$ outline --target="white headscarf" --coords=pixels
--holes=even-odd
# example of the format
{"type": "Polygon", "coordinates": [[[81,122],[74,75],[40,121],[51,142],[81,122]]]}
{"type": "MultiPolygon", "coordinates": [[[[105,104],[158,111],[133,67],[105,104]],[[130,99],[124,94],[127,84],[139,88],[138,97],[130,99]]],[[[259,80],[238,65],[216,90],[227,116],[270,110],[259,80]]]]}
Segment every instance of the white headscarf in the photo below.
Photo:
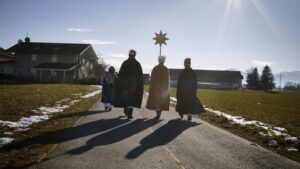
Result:
{"type": "Polygon", "coordinates": [[[158,61],[160,64],[164,64],[165,60],[166,60],[166,56],[162,56],[162,55],[158,57],[158,61]]]}

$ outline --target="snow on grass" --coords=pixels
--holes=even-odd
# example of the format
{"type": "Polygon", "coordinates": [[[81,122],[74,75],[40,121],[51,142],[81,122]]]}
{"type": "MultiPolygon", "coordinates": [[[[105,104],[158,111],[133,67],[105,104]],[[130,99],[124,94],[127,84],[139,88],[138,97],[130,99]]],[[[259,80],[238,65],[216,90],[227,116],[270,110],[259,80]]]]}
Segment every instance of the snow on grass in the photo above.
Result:
{"type": "MultiPolygon", "coordinates": [[[[272,135],[279,136],[284,136],[284,139],[287,140],[293,141],[297,141],[299,139],[296,137],[294,137],[288,134],[286,129],[281,127],[272,127],[271,125],[255,120],[248,120],[240,116],[233,116],[224,112],[216,110],[206,107],[203,105],[204,109],[208,111],[216,114],[220,116],[222,116],[235,123],[238,124],[245,126],[246,125],[254,125],[267,131],[258,133],[263,136],[274,136],[272,135]]],[[[175,97],[170,97],[170,102],[176,104],[177,100],[175,97]]]]}
{"type": "MultiPolygon", "coordinates": [[[[73,105],[77,104],[76,103],[81,101],[81,99],[77,100],[72,100],[69,98],[64,98],[64,99],[57,101],[55,106],[43,106],[31,111],[37,114],[32,116],[26,117],[22,117],[19,121],[15,122],[11,121],[4,121],[0,120],[0,126],[5,127],[14,128],[15,130],[14,129],[15,132],[22,131],[26,131],[30,129],[29,126],[33,125],[31,124],[42,122],[50,119],[51,115],[51,114],[61,112],[65,111],[63,110],[73,105]]],[[[87,98],[92,97],[101,92],[102,86],[97,86],[95,85],[91,87],[96,87],[98,90],[92,92],[85,95],[80,94],[82,99],[86,99],[87,98]]],[[[14,138],[3,137],[1,138],[0,139],[0,145],[7,144],[14,140],[12,139],[14,138]]],[[[13,134],[12,132],[11,135],[13,134]]]]}
{"type": "Polygon", "coordinates": [[[13,138],[5,137],[1,137],[0,140],[0,145],[2,145],[10,143],[14,140],[13,138]]]}
{"type": "Polygon", "coordinates": [[[220,116],[222,116],[235,123],[242,125],[254,125],[259,128],[261,128],[267,131],[267,133],[261,132],[259,133],[263,136],[273,136],[271,135],[280,136],[284,136],[285,140],[297,141],[298,140],[297,137],[293,137],[288,134],[286,129],[281,127],[273,127],[270,125],[259,121],[253,120],[247,120],[244,118],[240,116],[233,116],[223,112],[209,108],[206,107],[205,110],[209,111],[216,114],[220,116]]]}
{"type": "Polygon", "coordinates": [[[288,150],[286,151],[293,152],[297,152],[299,150],[297,148],[291,147],[286,149],[288,150]]]}
{"type": "Polygon", "coordinates": [[[91,93],[81,96],[81,98],[85,98],[83,99],[87,98],[95,96],[95,95],[100,93],[101,91],[102,90],[98,90],[96,91],[95,91],[91,93]]]}

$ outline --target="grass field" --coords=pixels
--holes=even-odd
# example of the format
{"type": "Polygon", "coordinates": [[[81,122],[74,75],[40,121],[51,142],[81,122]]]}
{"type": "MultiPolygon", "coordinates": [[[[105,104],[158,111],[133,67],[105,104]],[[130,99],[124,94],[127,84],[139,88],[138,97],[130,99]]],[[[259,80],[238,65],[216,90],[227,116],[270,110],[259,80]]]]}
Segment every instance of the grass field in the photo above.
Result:
{"type": "Polygon", "coordinates": [[[67,97],[71,99],[77,97],[73,94],[86,93],[93,89],[83,85],[76,85],[54,84],[30,84],[28,85],[0,85],[0,120],[6,120],[15,121],[24,116],[32,115],[32,110],[42,106],[48,105],[50,106],[54,105],[56,101],[63,99],[67,97]]]}
{"type": "Polygon", "coordinates": [[[52,114],[50,119],[39,123],[35,123],[30,126],[30,130],[22,131],[17,131],[12,128],[4,127],[0,127],[0,137],[8,137],[3,133],[12,131],[13,135],[8,135],[15,140],[10,144],[0,147],[0,168],[6,167],[7,168],[15,168],[13,167],[24,168],[29,167],[35,163],[52,148],[53,144],[51,141],[58,140],[64,133],[57,131],[64,131],[71,127],[82,117],[89,114],[99,112],[88,112],[89,108],[99,99],[100,95],[98,94],[94,96],[82,99],[80,96],[93,92],[93,91],[98,90],[94,87],[83,85],[51,84],[34,84],[30,85],[0,85],[0,120],[18,121],[22,117],[27,117],[36,114],[32,110],[36,109],[42,106],[48,106],[50,107],[58,103],[57,101],[67,98],[71,100],[82,100],[74,104],[70,104],[63,112],[59,112],[52,114]]]}
{"type": "MultiPolygon", "coordinates": [[[[300,92],[292,92],[270,93],[263,92],[259,91],[239,90],[222,90],[202,89],[198,89],[197,94],[203,104],[207,107],[222,111],[231,115],[241,116],[250,120],[258,120],[270,124],[274,126],[278,126],[286,128],[290,133],[296,136],[300,136],[300,92]]],[[[176,89],[172,87],[171,92],[171,96],[176,96],[176,89]]]]}
{"type": "Polygon", "coordinates": [[[212,108],[216,110],[220,110],[229,114],[233,115],[237,115],[253,120],[258,120],[270,124],[274,126],[278,126],[286,128],[291,134],[296,136],[300,136],[300,93],[289,92],[275,93],[269,93],[257,91],[250,91],[228,90],[227,91],[221,90],[208,90],[200,89],[197,94],[205,106],[212,108]]]}

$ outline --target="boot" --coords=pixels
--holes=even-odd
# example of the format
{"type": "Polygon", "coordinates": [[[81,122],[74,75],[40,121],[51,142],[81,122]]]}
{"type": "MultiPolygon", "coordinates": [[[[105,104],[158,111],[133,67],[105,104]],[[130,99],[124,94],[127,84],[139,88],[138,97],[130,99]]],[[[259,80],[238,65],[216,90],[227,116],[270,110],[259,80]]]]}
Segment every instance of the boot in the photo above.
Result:
{"type": "Polygon", "coordinates": [[[188,119],[187,119],[190,123],[192,120],[192,115],[188,115],[188,119]]]}
{"type": "Polygon", "coordinates": [[[161,113],[163,111],[156,111],[156,115],[155,119],[158,120],[160,119],[161,113]]]}
{"type": "Polygon", "coordinates": [[[133,114],[133,108],[128,108],[128,119],[131,119],[129,120],[133,119],[132,112],[133,114]]]}
{"type": "Polygon", "coordinates": [[[124,108],[124,113],[128,118],[128,108],[124,108]]]}

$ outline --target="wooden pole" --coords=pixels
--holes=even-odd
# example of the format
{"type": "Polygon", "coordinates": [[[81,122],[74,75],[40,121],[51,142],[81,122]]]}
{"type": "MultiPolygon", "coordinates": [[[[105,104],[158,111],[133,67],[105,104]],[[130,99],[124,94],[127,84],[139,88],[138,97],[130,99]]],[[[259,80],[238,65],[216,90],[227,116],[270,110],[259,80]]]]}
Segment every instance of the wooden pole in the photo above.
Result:
{"type": "Polygon", "coordinates": [[[160,55],[158,56],[161,56],[161,50],[162,44],[160,44],[160,55]]]}
{"type": "Polygon", "coordinates": [[[63,83],[65,83],[65,71],[63,71],[63,83]]]}

